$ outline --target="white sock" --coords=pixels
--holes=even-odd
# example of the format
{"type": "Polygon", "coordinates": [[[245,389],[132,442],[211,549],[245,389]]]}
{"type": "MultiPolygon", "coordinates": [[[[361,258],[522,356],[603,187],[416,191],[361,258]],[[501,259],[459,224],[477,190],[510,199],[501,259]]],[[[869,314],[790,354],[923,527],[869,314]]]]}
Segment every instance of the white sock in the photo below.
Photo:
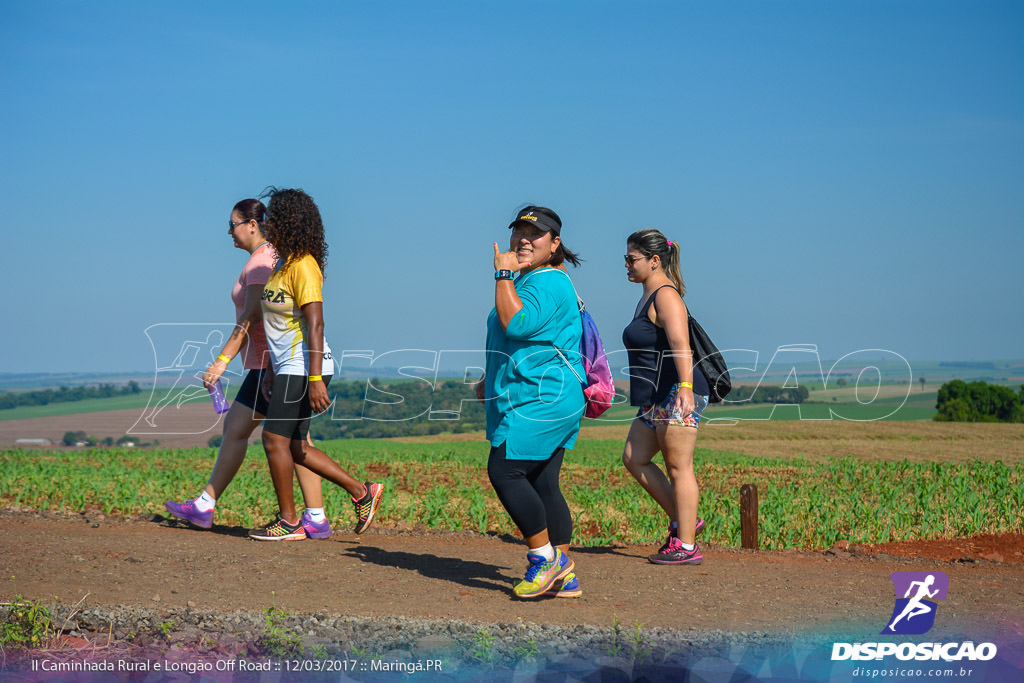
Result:
{"type": "Polygon", "coordinates": [[[549,542],[540,548],[529,548],[528,553],[537,556],[543,556],[548,561],[553,560],[555,556],[555,551],[553,547],[549,542]]]}
{"type": "Polygon", "coordinates": [[[216,499],[210,495],[204,490],[199,497],[194,500],[194,504],[197,510],[201,512],[206,512],[215,508],[216,503],[216,499]]]}
{"type": "Polygon", "coordinates": [[[683,543],[681,541],[681,545],[684,550],[688,552],[693,551],[695,547],[695,544],[691,544],[683,543]]]}
{"type": "Polygon", "coordinates": [[[311,508],[307,507],[305,511],[308,517],[314,522],[319,523],[324,521],[325,517],[324,508],[311,508]]]}

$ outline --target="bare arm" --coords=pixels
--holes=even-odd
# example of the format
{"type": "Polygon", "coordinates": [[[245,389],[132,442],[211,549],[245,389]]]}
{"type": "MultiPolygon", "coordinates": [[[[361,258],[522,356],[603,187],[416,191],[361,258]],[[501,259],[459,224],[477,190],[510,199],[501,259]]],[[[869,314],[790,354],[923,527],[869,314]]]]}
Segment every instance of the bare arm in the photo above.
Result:
{"type": "Polygon", "coordinates": [[[656,324],[665,330],[676,367],[679,381],[684,384],[677,393],[677,405],[683,415],[689,415],[695,409],[695,401],[693,397],[693,360],[688,331],[688,313],[682,299],[675,290],[667,287],[659,291],[653,306],[656,313],[656,324]]]}
{"type": "MultiPolygon", "coordinates": [[[[500,324],[503,330],[507,329],[508,325],[517,313],[523,308],[523,304],[516,291],[512,280],[496,280],[495,287],[495,306],[500,324]]],[[[497,243],[494,243],[494,270],[509,270],[517,273],[521,268],[514,251],[500,252],[497,243]]]]}
{"type": "MultiPolygon", "coordinates": [[[[309,369],[308,373],[310,377],[320,376],[322,372],[324,340],[324,326],[322,302],[311,302],[300,307],[307,322],[307,336],[306,343],[309,356],[309,369]]],[[[316,413],[320,413],[326,410],[330,403],[326,388],[323,381],[312,381],[308,384],[311,409],[316,413]]]]}
{"type": "MultiPolygon", "coordinates": [[[[236,326],[219,354],[229,359],[234,358],[241,350],[246,342],[249,332],[254,326],[262,324],[262,316],[261,301],[264,288],[263,284],[247,286],[245,296],[245,304],[242,314],[236,322],[236,326]]],[[[226,370],[229,362],[218,358],[207,369],[203,376],[204,387],[208,388],[217,382],[226,370]]]]}

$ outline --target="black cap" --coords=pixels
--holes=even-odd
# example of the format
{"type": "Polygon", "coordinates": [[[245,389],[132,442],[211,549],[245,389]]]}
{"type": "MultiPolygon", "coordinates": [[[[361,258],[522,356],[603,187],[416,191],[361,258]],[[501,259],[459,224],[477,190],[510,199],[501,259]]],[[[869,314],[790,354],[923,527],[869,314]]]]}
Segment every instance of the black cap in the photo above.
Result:
{"type": "Polygon", "coordinates": [[[524,210],[510,223],[509,228],[513,228],[518,224],[530,224],[545,232],[552,232],[555,236],[560,236],[560,225],[553,219],[544,213],[536,211],[524,210]]]}

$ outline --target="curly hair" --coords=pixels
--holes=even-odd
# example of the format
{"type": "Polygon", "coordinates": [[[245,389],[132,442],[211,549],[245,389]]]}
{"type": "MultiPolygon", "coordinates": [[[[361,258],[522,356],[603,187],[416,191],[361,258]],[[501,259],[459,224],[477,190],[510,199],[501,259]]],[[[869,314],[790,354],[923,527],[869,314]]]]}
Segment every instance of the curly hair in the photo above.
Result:
{"type": "Polygon", "coordinates": [[[265,237],[276,251],[284,269],[293,261],[308,254],[316,260],[322,273],[325,271],[328,251],[322,220],[319,210],[312,198],[301,189],[284,189],[268,188],[260,197],[270,197],[264,227],[265,237]]]}

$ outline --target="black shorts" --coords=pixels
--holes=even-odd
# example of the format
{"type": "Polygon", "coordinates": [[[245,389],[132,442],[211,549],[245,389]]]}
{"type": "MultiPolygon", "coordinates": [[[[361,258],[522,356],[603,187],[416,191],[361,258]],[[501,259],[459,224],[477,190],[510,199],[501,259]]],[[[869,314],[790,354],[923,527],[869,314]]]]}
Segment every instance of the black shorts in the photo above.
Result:
{"type": "Polygon", "coordinates": [[[259,369],[250,369],[246,375],[234,401],[243,405],[254,411],[254,417],[261,419],[267,414],[268,408],[268,403],[261,390],[261,386],[265,368],[259,369]]]}
{"type": "MultiPolygon", "coordinates": [[[[264,431],[288,437],[292,440],[305,441],[312,413],[307,389],[308,379],[306,375],[275,375],[269,405],[264,422],[264,431]]],[[[323,381],[325,387],[329,384],[331,376],[325,374],[323,381]]]]}

